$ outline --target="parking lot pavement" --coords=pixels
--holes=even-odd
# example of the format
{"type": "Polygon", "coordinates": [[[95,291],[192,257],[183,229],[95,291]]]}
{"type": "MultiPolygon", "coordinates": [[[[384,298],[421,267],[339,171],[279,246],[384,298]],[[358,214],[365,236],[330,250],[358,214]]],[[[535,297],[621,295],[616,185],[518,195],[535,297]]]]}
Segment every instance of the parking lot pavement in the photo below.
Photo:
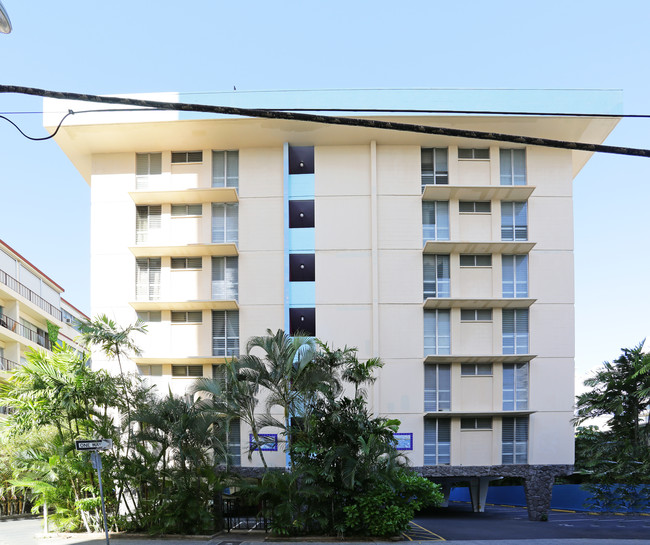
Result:
{"type": "MultiPolygon", "coordinates": [[[[484,543],[491,539],[504,545],[510,540],[514,543],[519,543],[523,540],[562,540],[561,543],[571,543],[566,540],[599,540],[599,544],[604,545],[600,540],[615,540],[611,543],[623,544],[625,540],[632,540],[637,545],[644,542],[650,544],[650,516],[638,515],[602,515],[576,512],[550,511],[548,522],[533,522],[528,520],[526,509],[521,507],[487,505],[484,513],[473,513],[469,504],[452,504],[447,508],[434,510],[429,514],[417,517],[413,522],[420,527],[434,533],[444,540],[453,542],[465,540],[469,543],[484,543]]],[[[419,535],[407,533],[406,538],[415,541],[424,541],[419,535]]]]}

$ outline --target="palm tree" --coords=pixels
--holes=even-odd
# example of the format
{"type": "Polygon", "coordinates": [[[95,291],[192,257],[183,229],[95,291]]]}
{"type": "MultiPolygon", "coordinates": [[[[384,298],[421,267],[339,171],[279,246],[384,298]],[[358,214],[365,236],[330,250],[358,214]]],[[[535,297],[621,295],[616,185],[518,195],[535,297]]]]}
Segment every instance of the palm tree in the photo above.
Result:
{"type": "MultiPolygon", "coordinates": [[[[114,399],[115,386],[105,372],[94,373],[89,368],[87,355],[74,351],[62,343],[52,347],[52,353],[41,351],[31,351],[26,354],[26,362],[16,370],[8,381],[0,385],[0,400],[16,410],[9,420],[10,429],[16,434],[22,434],[36,430],[54,430],[55,434],[51,437],[45,435],[12,459],[16,478],[15,485],[29,488],[56,507],[58,520],[75,521],[76,515],[69,516],[76,502],[83,502],[94,487],[94,476],[83,456],[74,450],[74,440],[81,437],[93,436],[99,426],[105,426],[107,409],[114,399]]],[[[90,512],[81,507],[78,511],[86,528],[90,532],[90,512]]]]}
{"type": "MultiPolygon", "coordinates": [[[[246,354],[239,358],[239,376],[244,380],[250,382],[268,390],[269,394],[266,400],[266,413],[257,418],[258,428],[275,427],[284,430],[287,444],[287,451],[291,453],[291,425],[298,417],[302,418],[309,405],[309,400],[332,385],[333,377],[330,370],[316,365],[314,359],[316,352],[316,344],[313,338],[297,336],[292,337],[280,329],[274,334],[269,328],[267,336],[258,336],[250,338],[246,347],[246,354]],[[283,421],[278,420],[271,414],[274,407],[279,407],[283,413],[283,421]],[[261,350],[262,356],[255,355],[261,350]]],[[[261,450],[262,444],[258,443],[257,447],[261,450]]]]}
{"type": "MultiPolygon", "coordinates": [[[[253,381],[243,379],[240,375],[241,363],[234,359],[220,367],[221,376],[213,379],[203,378],[197,379],[189,390],[190,394],[208,395],[207,399],[199,398],[198,403],[203,410],[219,414],[224,420],[226,442],[230,433],[230,429],[234,419],[238,419],[249,426],[256,444],[260,444],[259,429],[256,414],[256,409],[258,402],[259,384],[253,381]]],[[[268,467],[262,450],[258,449],[263,466],[268,467]]],[[[230,456],[225,456],[226,468],[229,469],[230,463],[230,456]]],[[[249,460],[252,459],[252,451],[249,451],[249,460]]]]}
{"type": "Polygon", "coordinates": [[[150,403],[138,408],[133,415],[134,420],[141,424],[136,435],[138,443],[136,456],[143,468],[140,484],[140,511],[147,511],[138,515],[141,524],[149,525],[154,524],[158,529],[175,528],[187,533],[195,533],[210,529],[204,527],[209,500],[217,478],[211,468],[210,452],[223,456],[225,449],[218,433],[213,430],[221,424],[218,415],[203,410],[200,404],[189,397],[183,398],[170,394],[162,399],[152,399],[150,403]]]}
{"type": "MultiPolygon", "coordinates": [[[[82,340],[87,347],[94,346],[99,347],[108,358],[116,358],[118,363],[123,386],[127,411],[127,421],[131,423],[131,407],[127,385],[122,366],[121,357],[132,353],[137,356],[142,353],[132,339],[133,333],[146,333],[146,326],[143,321],[139,319],[134,323],[123,328],[105,315],[99,315],[92,321],[84,321],[79,323],[79,328],[82,340]]],[[[131,426],[129,425],[127,431],[127,442],[125,455],[127,456],[131,445],[131,426]]]]}

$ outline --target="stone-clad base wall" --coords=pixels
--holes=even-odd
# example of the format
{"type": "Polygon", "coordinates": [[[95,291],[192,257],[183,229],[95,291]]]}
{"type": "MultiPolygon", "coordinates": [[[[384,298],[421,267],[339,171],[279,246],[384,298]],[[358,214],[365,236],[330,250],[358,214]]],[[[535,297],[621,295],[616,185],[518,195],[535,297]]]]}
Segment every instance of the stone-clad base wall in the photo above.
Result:
{"type": "MultiPolygon", "coordinates": [[[[434,481],[455,482],[462,482],[463,478],[472,479],[507,477],[516,477],[523,478],[529,519],[536,521],[545,520],[550,507],[553,485],[556,477],[571,474],[574,469],[572,465],[509,465],[487,466],[431,466],[411,467],[415,472],[434,481]]],[[[244,477],[260,477],[265,472],[264,468],[258,467],[233,467],[232,470],[244,477]]],[[[284,468],[269,468],[269,470],[284,470],[284,468]]]]}
{"type": "Polygon", "coordinates": [[[523,478],[529,519],[538,521],[545,519],[550,508],[553,484],[557,476],[570,475],[573,471],[573,465],[500,465],[498,466],[432,466],[414,467],[413,470],[422,475],[433,480],[443,480],[448,482],[457,479],[461,482],[463,477],[470,478],[493,477],[516,477],[523,478]]]}

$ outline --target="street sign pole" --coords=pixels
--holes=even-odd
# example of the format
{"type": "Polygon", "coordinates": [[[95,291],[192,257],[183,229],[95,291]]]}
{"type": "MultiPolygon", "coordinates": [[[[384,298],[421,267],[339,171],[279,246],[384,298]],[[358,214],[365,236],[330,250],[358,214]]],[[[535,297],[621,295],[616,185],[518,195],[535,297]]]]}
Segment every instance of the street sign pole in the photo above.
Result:
{"type": "Polygon", "coordinates": [[[93,466],[97,471],[100,491],[103,519],[104,528],[106,540],[106,544],[110,545],[107,522],[103,490],[102,480],[101,476],[102,462],[100,453],[97,451],[91,451],[91,462],[93,466]]]}
{"type": "Polygon", "coordinates": [[[99,484],[103,518],[103,522],[106,540],[106,544],[110,545],[106,513],[101,474],[102,466],[101,456],[99,451],[112,448],[113,444],[111,439],[100,439],[98,440],[76,440],[75,443],[76,450],[81,451],[91,451],[91,461],[93,468],[97,470],[99,484]]]}

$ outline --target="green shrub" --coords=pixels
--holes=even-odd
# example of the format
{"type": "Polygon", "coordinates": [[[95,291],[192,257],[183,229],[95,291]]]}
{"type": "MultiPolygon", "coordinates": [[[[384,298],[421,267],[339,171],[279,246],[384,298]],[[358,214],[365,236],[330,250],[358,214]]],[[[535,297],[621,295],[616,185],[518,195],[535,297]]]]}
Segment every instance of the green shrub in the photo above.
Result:
{"type": "Polygon", "coordinates": [[[429,506],[440,505],[443,499],[439,486],[408,470],[401,470],[398,474],[395,484],[391,485],[387,481],[377,483],[371,488],[356,499],[355,503],[344,508],[346,518],[345,522],[347,529],[355,533],[383,537],[394,536],[406,530],[416,511],[429,506]]]}

